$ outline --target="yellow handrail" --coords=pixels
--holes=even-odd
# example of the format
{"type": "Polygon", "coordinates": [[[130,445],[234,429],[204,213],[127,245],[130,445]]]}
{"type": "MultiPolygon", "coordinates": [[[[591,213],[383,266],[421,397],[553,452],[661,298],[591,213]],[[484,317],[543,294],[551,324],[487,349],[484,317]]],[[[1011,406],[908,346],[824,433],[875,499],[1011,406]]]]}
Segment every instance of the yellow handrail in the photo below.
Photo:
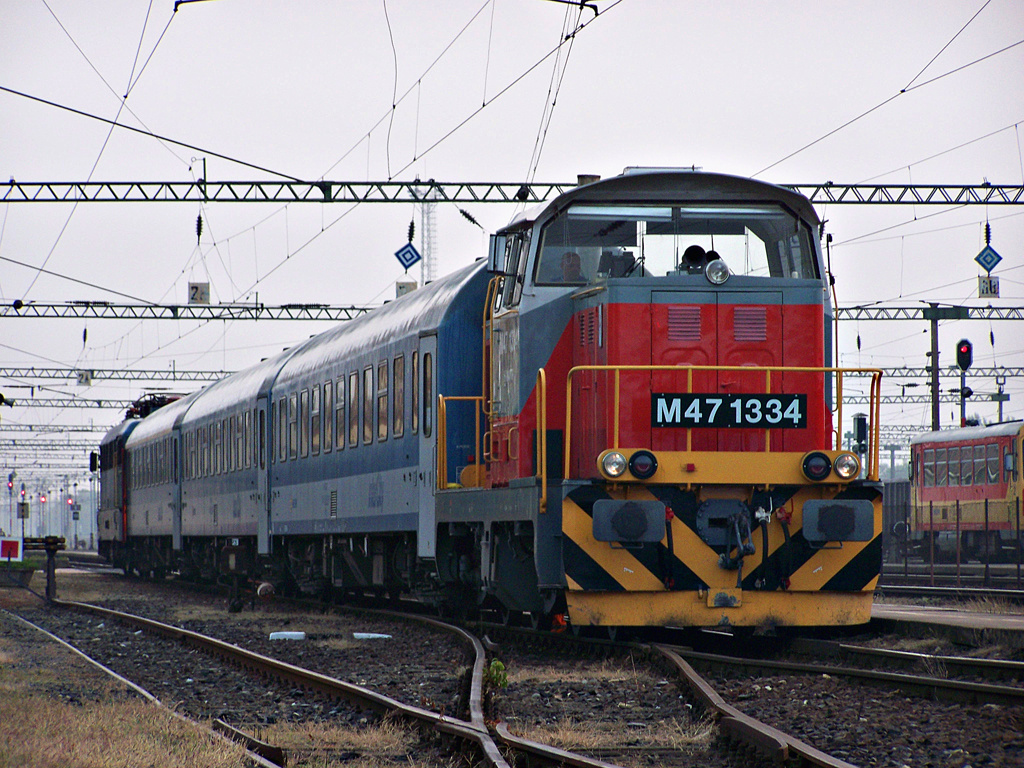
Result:
{"type": "MultiPolygon", "coordinates": [[[[835,450],[842,450],[841,435],[843,378],[845,374],[870,374],[870,414],[867,477],[877,481],[880,443],[881,369],[867,368],[756,366],[643,365],[586,365],[573,367],[568,373],[566,381],[566,415],[564,439],[564,476],[569,478],[571,465],[572,381],[574,374],[586,371],[614,371],[613,405],[615,417],[613,425],[613,448],[619,448],[620,377],[622,371],[657,371],[678,372],[687,371],[687,392],[693,392],[693,371],[732,371],[749,373],[764,371],[766,378],[766,391],[770,393],[771,373],[828,373],[836,375],[836,422],[839,426],[835,431],[835,450]]],[[[692,428],[687,428],[687,451],[692,450],[692,428]]],[[[770,452],[770,429],[766,429],[766,452],[770,452]]]]}
{"type": "Polygon", "coordinates": [[[474,410],[475,423],[474,434],[474,459],[478,467],[482,464],[482,457],[480,452],[481,424],[481,414],[483,410],[484,396],[448,396],[438,395],[438,407],[439,421],[437,443],[438,457],[437,486],[439,490],[444,490],[447,485],[447,402],[476,402],[477,406],[474,410]]]}

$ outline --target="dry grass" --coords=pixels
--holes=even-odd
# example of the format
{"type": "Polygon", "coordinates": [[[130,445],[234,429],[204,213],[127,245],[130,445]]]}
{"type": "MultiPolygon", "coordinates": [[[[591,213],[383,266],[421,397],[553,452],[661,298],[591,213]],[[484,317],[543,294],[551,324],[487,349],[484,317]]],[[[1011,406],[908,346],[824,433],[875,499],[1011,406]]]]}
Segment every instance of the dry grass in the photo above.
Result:
{"type": "MultiPolygon", "coordinates": [[[[585,752],[591,750],[614,749],[622,745],[622,728],[609,728],[607,723],[593,723],[566,718],[550,725],[532,727],[523,735],[532,740],[543,742],[568,750],[585,752]]],[[[674,720],[659,721],[656,728],[652,727],[637,732],[636,741],[648,747],[658,747],[689,751],[696,747],[708,746],[716,736],[715,725],[709,720],[704,720],[685,726],[674,720]]]]}
{"type": "Polygon", "coordinates": [[[22,768],[62,768],[71,765],[81,768],[134,768],[138,766],[204,768],[234,767],[242,764],[244,752],[238,747],[225,744],[144,702],[135,701],[85,706],[73,706],[39,696],[7,692],[0,699],[0,722],[4,723],[0,749],[0,766],[18,766],[22,768]]]}
{"type": "Polygon", "coordinates": [[[582,665],[576,668],[568,668],[556,665],[532,667],[527,669],[511,669],[508,673],[509,683],[528,683],[532,684],[545,683],[584,683],[598,681],[614,683],[627,683],[634,684],[644,679],[653,680],[642,673],[637,673],[636,670],[627,671],[618,663],[607,660],[598,665],[582,665]]]}

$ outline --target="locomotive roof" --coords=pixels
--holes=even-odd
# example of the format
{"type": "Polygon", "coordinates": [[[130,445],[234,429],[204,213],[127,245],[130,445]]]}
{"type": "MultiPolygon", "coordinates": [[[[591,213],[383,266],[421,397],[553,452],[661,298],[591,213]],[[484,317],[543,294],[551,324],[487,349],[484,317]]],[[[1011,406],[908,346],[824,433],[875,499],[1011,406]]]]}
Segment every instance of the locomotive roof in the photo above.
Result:
{"type": "Polygon", "coordinates": [[[669,169],[628,169],[623,174],[576,187],[545,204],[529,209],[515,218],[508,228],[512,228],[526,221],[534,221],[552,215],[577,202],[613,203],[618,202],[700,202],[730,204],[741,203],[782,204],[813,226],[819,225],[820,220],[813,206],[806,197],[791,190],[765,182],[744,177],[697,171],[669,169]]]}
{"type": "Polygon", "coordinates": [[[1019,433],[1024,425],[1024,421],[1017,420],[986,426],[964,427],[937,431],[933,431],[917,435],[911,441],[911,445],[916,445],[930,443],[939,443],[969,441],[1015,435],[1019,433]]]}
{"type": "Polygon", "coordinates": [[[196,392],[167,404],[157,409],[139,422],[139,426],[131,433],[128,442],[133,445],[151,439],[169,434],[176,420],[184,414],[201,392],[196,392]]]}
{"type": "Polygon", "coordinates": [[[126,419],[106,432],[100,442],[100,446],[113,442],[120,437],[127,435],[142,421],[137,418],[133,419],[126,419]]]}

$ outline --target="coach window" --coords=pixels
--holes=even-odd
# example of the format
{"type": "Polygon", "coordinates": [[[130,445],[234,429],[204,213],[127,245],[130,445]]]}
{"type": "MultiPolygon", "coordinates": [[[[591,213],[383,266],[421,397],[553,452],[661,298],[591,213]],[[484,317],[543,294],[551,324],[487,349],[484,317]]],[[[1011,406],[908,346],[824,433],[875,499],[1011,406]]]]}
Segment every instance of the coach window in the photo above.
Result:
{"type": "Polygon", "coordinates": [[[253,434],[252,431],[252,414],[247,408],[244,414],[243,441],[244,439],[244,467],[248,469],[252,466],[253,434]]]}
{"type": "Polygon", "coordinates": [[[263,409],[257,410],[258,416],[257,441],[256,446],[258,459],[253,461],[255,465],[258,462],[260,469],[265,469],[266,465],[266,415],[263,409]]]}
{"type": "Polygon", "coordinates": [[[236,467],[235,444],[235,432],[236,426],[234,414],[225,419],[224,441],[225,443],[225,472],[229,473],[234,471],[236,467]]]}
{"type": "Polygon", "coordinates": [[[248,444],[246,440],[247,434],[245,426],[248,415],[248,410],[237,414],[234,416],[236,433],[235,438],[235,470],[242,470],[246,465],[246,451],[248,444]]]}
{"type": "Polygon", "coordinates": [[[358,445],[359,425],[359,401],[358,390],[359,376],[358,372],[352,372],[349,376],[347,399],[348,421],[348,446],[353,447],[358,445]]]}
{"type": "Polygon", "coordinates": [[[432,366],[432,354],[428,352],[423,354],[423,432],[425,437],[430,437],[432,432],[433,395],[432,366]]]}
{"type": "Polygon", "coordinates": [[[278,447],[279,461],[284,462],[287,460],[287,437],[288,433],[287,410],[287,399],[283,397],[278,400],[278,447]]]}
{"type": "Polygon", "coordinates": [[[323,384],[323,436],[322,440],[324,453],[328,453],[332,451],[334,438],[334,420],[333,381],[329,380],[323,384]]]}
{"type": "Polygon", "coordinates": [[[342,450],[345,445],[345,436],[346,432],[345,425],[345,378],[339,377],[336,382],[335,401],[334,413],[332,417],[334,420],[334,434],[335,446],[338,450],[342,450]]]}
{"type": "Polygon", "coordinates": [[[303,459],[309,456],[310,448],[311,417],[310,416],[310,399],[309,390],[303,389],[300,394],[299,399],[299,414],[298,418],[299,422],[300,438],[300,455],[303,459]]]}
{"type": "Polygon", "coordinates": [[[293,393],[289,395],[288,413],[288,453],[289,459],[293,460],[297,459],[298,453],[298,393],[293,393]]]}
{"type": "Polygon", "coordinates": [[[411,394],[412,398],[411,403],[411,428],[413,434],[417,434],[419,425],[419,358],[418,351],[413,351],[411,355],[411,369],[410,374],[411,394]]]}
{"type": "Polygon", "coordinates": [[[310,391],[310,451],[313,456],[319,455],[320,451],[322,427],[321,408],[321,393],[320,384],[315,384],[310,391]]]}
{"type": "Polygon", "coordinates": [[[947,459],[947,448],[936,449],[936,480],[935,485],[938,487],[946,487],[949,483],[947,459]]]}
{"type": "Polygon", "coordinates": [[[363,372],[362,393],[363,444],[370,444],[373,440],[373,401],[374,397],[373,380],[373,367],[366,367],[363,372]]]}
{"type": "Polygon", "coordinates": [[[983,443],[974,446],[974,479],[973,481],[975,485],[984,485],[986,482],[986,455],[985,451],[986,447],[983,443]]]}
{"type": "Polygon", "coordinates": [[[398,438],[404,436],[404,356],[399,356],[394,359],[393,365],[392,378],[393,420],[393,437],[398,438]]]}
{"type": "Polygon", "coordinates": [[[959,484],[965,486],[973,484],[973,446],[963,446],[961,449],[961,458],[960,479],[959,484]]]}
{"type": "Polygon", "coordinates": [[[995,443],[985,445],[986,455],[986,472],[987,476],[986,481],[989,484],[995,484],[999,483],[1000,476],[999,445],[995,443]]]}
{"type": "Polygon", "coordinates": [[[935,483],[934,449],[925,449],[923,452],[922,479],[924,487],[934,487],[935,483]]]}
{"type": "Polygon", "coordinates": [[[379,441],[385,441],[388,436],[388,362],[379,363],[377,370],[377,436],[379,441]]]}

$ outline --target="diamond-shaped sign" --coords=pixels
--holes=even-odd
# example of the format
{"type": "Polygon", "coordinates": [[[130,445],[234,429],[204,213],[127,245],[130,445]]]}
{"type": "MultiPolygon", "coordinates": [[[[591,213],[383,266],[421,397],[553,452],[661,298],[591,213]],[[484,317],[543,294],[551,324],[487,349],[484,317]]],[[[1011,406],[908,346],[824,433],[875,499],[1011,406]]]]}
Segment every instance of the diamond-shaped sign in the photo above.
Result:
{"type": "Polygon", "coordinates": [[[989,273],[1001,262],[1002,258],[991,246],[986,245],[984,249],[975,257],[975,261],[989,273]]]}
{"type": "Polygon", "coordinates": [[[411,242],[408,243],[399,250],[394,253],[396,257],[404,268],[407,269],[416,263],[421,260],[421,256],[411,242]]]}

